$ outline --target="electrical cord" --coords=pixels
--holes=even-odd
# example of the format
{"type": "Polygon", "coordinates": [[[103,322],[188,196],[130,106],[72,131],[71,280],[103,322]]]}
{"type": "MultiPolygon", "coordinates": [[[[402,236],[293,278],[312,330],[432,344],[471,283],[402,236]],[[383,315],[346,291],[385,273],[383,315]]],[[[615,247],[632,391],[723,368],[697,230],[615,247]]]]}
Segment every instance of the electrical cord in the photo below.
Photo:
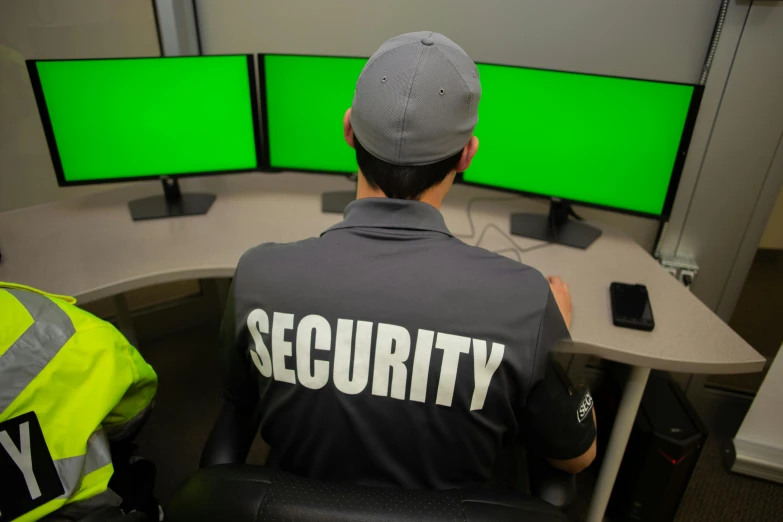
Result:
{"type": "Polygon", "coordinates": [[[722,30],[724,26],[729,2],[728,0],[722,0],[710,45],[705,61],[699,83],[701,85],[705,85],[713,62],[722,30]]]}
{"type": "Polygon", "coordinates": [[[455,234],[455,237],[466,239],[470,239],[474,237],[476,232],[472,214],[473,205],[477,202],[487,201],[492,202],[514,201],[515,200],[521,199],[521,196],[513,196],[511,197],[499,198],[481,197],[473,198],[468,202],[467,209],[467,216],[470,228],[470,233],[466,235],[464,234],[455,234]]]}
{"type": "MultiPolygon", "coordinates": [[[[530,247],[522,247],[514,240],[512,236],[493,223],[488,223],[482,230],[474,246],[479,246],[489,230],[493,229],[502,235],[512,246],[508,248],[493,251],[493,253],[501,254],[507,252],[514,252],[519,262],[522,263],[522,258],[521,254],[527,253],[551,245],[551,243],[544,243],[530,247]]],[[[505,198],[496,198],[480,197],[469,200],[467,207],[467,214],[470,230],[470,234],[455,234],[455,236],[464,239],[470,239],[474,237],[476,233],[475,223],[473,219],[472,210],[473,206],[476,202],[487,201],[493,202],[498,201],[512,201],[520,199],[522,196],[514,196],[505,198]]]]}

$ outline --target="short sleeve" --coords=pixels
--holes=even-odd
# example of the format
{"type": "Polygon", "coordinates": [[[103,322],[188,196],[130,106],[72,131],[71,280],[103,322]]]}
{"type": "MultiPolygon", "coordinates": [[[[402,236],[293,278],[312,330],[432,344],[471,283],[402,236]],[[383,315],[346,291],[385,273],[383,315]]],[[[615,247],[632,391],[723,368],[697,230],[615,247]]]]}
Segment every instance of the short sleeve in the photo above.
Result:
{"type": "Polygon", "coordinates": [[[225,398],[233,404],[242,407],[254,404],[258,401],[258,385],[252,371],[248,348],[248,331],[237,331],[237,321],[235,315],[234,282],[232,281],[229,291],[219,335],[222,367],[222,378],[225,398]]]}
{"type": "Polygon", "coordinates": [[[593,402],[588,388],[578,389],[571,385],[568,379],[553,362],[547,366],[544,378],[535,386],[528,398],[522,424],[529,448],[547,458],[559,460],[568,460],[581,456],[591,447],[596,435],[596,429],[592,413],[593,402]]]}
{"type": "Polygon", "coordinates": [[[539,326],[533,375],[531,381],[533,387],[538,381],[543,380],[550,354],[558,344],[564,341],[570,340],[570,334],[551,290],[549,290],[546,305],[543,311],[539,326]]]}
{"type": "Polygon", "coordinates": [[[569,333],[553,295],[550,290],[547,303],[542,315],[538,336],[536,360],[531,388],[522,417],[522,433],[524,441],[530,449],[547,458],[559,460],[567,460],[581,456],[590,448],[595,438],[596,430],[592,414],[592,399],[588,389],[578,389],[571,384],[567,376],[551,359],[550,353],[561,341],[570,339],[569,333]]]}

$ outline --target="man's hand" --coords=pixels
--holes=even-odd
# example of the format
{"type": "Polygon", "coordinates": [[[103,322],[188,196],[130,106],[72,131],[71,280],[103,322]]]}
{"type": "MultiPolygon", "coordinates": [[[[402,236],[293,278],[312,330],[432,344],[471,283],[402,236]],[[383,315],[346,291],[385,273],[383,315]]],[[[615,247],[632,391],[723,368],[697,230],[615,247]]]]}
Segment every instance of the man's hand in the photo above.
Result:
{"type": "Polygon", "coordinates": [[[555,276],[547,277],[552,292],[566,324],[570,331],[572,318],[572,304],[569,287],[560,277],[555,276]]]}

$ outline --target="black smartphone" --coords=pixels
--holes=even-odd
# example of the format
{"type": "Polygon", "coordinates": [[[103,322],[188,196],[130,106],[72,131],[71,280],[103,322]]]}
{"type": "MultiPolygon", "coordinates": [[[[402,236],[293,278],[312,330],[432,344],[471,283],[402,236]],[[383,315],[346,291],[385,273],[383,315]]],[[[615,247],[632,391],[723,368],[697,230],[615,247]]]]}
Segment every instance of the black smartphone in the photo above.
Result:
{"type": "Polygon", "coordinates": [[[652,331],[655,325],[651,306],[646,286],[639,284],[634,285],[615,282],[610,285],[612,313],[614,326],[618,326],[647,331],[652,331]]]}

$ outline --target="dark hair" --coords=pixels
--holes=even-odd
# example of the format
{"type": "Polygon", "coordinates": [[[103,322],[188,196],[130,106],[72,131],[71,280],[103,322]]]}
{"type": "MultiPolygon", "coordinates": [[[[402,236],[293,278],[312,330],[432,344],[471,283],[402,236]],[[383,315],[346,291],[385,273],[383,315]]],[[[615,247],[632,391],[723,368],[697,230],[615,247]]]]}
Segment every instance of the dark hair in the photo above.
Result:
{"type": "Polygon", "coordinates": [[[355,135],[354,140],[357,162],[362,173],[370,186],[375,189],[380,189],[387,197],[397,199],[415,199],[428,189],[442,182],[451,171],[455,169],[462,155],[462,150],[449,158],[430,164],[419,166],[397,166],[379,159],[370,154],[361,144],[355,135]]]}

